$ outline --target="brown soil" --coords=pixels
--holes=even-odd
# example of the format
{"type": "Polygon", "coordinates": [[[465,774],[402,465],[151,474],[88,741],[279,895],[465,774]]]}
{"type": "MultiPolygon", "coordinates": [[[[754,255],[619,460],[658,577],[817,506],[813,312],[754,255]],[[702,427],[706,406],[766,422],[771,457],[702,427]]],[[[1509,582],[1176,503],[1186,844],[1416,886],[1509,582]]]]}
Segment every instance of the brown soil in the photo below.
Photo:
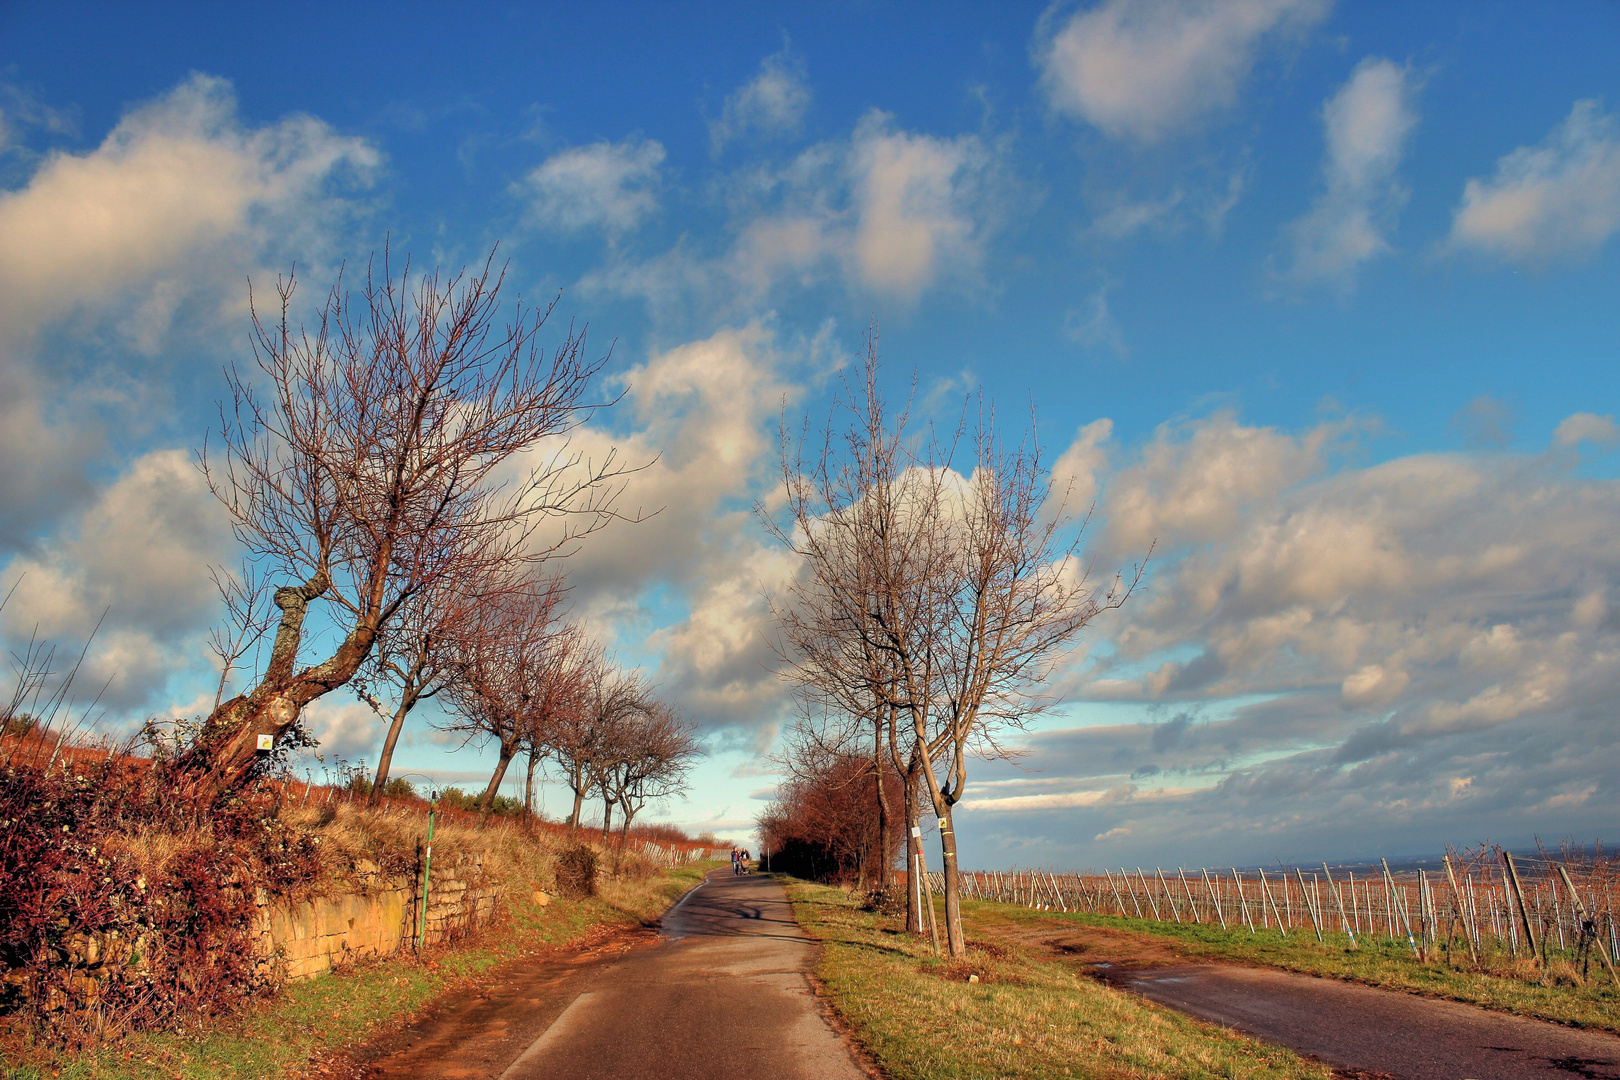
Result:
{"type": "MultiPolygon", "coordinates": [[[[1109,928],[1078,925],[1072,926],[1032,925],[1008,921],[980,928],[991,931],[996,937],[1015,942],[1018,946],[1048,958],[1070,960],[1090,966],[1107,964],[1110,968],[1129,970],[1185,965],[1198,959],[1194,954],[1181,949],[1173,942],[1109,928]]],[[[1093,974],[1108,969],[1092,967],[1093,974]]]]}

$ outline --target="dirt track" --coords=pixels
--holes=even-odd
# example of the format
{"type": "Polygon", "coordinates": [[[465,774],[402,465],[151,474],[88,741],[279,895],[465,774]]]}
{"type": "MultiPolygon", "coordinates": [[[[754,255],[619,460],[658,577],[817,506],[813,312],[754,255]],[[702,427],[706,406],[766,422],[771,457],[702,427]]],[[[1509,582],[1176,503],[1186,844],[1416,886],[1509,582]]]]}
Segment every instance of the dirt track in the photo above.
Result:
{"type": "Polygon", "coordinates": [[[1030,927],[1018,934],[1024,941],[1064,957],[1107,982],[1192,1015],[1228,1026],[1318,1059],[1351,1077],[1392,1077],[1401,1080],[1511,1080],[1579,1077],[1588,1080],[1620,1079],[1620,1038],[1483,1010],[1472,1006],[1271,969],[1188,962],[1172,945],[1102,928],[1079,927],[1055,937],[1030,927]]]}

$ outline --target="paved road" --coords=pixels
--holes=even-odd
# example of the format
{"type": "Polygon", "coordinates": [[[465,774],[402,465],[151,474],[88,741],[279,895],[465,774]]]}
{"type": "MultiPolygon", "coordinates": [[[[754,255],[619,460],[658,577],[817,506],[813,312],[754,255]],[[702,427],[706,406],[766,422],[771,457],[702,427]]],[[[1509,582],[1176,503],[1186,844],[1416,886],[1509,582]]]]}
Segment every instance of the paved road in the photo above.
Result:
{"type": "Polygon", "coordinates": [[[712,1080],[866,1080],[845,1042],[833,1029],[806,978],[814,962],[814,945],[795,922],[784,890],[772,879],[753,875],[737,876],[719,869],[664,918],[658,942],[572,962],[547,962],[514,973],[474,1001],[453,1004],[408,1035],[395,1050],[365,1067],[366,1077],[491,1078],[509,1080],[645,1080],[692,1077],[712,1080]]]}
{"type": "Polygon", "coordinates": [[[1107,980],[1177,1009],[1313,1055],[1332,1066],[1409,1080],[1531,1080],[1578,1077],[1588,1080],[1620,1079],[1620,1038],[1477,1009],[1466,1005],[1377,989],[1339,981],[1263,969],[1188,966],[1180,968],[1115,971],[1107,980]]]}

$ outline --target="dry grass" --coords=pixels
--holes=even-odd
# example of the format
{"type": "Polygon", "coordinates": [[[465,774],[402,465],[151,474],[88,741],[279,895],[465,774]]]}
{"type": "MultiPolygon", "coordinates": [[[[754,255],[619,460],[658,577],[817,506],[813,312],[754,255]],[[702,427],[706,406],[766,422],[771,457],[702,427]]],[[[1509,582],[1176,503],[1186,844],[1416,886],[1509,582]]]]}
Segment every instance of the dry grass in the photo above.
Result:
{"type": "Polygon", "coordinates": [[[1030,953],[1014,941],[991,936],[968,915],[967,930],[975,944],[965,961],[933,959],[925,942],[907,937],[895,918],[862,911],[856,899],[838,889],[791,881],[788,888],[801,924],[824,943],[818,974],[837,1008],[869,1052],[893,1080],[965,1078],[1308,1078],[1327,1080],[1331,1072],[1288,1051],[1182,1015],[1076,975],[1073,969],[1030,953]]]}
{"type": "MultiPolygon", "coordinates": [[[[369,861],[387,875],[416,874],[428,825],[425,809],[388,807],[377,809],[358,803],[339,802],[330,806],[289,804],[282,809],[282,820],[317,837],[322,855],[324,889],[337,891],[355,888],[365,881],[355,867],[369,861]]],[[[551,867],[563,841],[552,832],[526,827],[523,822],[509,818],[492,818],[486,823],[467,815],[443,815],[436,824],[433,841],[435,865],[453,865],[481,857],[485,874],[499,880],[522,880],[546,889],[551,887],[551,867]]]]}

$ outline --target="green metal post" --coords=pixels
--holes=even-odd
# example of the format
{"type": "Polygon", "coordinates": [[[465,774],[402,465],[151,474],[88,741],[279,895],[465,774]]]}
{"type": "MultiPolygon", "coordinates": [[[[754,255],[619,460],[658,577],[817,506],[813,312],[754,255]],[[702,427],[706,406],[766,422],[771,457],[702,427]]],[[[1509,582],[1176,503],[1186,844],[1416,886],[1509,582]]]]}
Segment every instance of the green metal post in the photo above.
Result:
{"type": "Polygon", "coordinates": [[[432,851],[436,805],[436,798],[430,804],[426,847],[425,851],[423,884],[419,909],[418,950],[425,948],[425,929],[429,894],[432,851]]]}

